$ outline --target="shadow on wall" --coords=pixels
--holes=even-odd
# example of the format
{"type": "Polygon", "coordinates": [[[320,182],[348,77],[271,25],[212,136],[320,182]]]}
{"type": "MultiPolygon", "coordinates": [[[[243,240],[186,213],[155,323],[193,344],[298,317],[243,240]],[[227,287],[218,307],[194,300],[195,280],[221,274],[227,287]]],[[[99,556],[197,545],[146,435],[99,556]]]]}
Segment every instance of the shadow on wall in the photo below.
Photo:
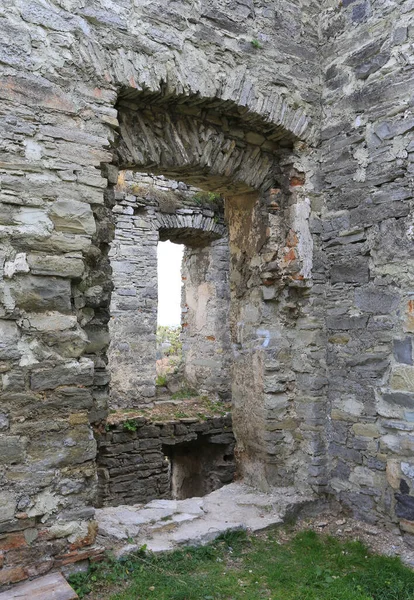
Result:
{"type": "MultiPolygon", "coordinates": [[[[171,495],[173,499],[181,500],[193,497],[201,497],[233,481],[235,471],[234,454],[228,443],[214,444],[201,438],[193,441],[173,446],[163,446],[163,450],[170,464],[171,495]]],[[[226,436],[232,439],[232,434],[223,434],[223,441],[226,436]]]]}

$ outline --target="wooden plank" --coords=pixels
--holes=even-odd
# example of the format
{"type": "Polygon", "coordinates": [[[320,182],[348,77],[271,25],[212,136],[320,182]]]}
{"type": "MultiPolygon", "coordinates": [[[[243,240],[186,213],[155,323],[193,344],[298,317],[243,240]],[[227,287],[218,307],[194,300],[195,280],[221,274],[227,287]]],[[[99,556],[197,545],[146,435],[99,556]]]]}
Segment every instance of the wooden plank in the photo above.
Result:
{"type": "Polygon", "coordinates": [[[43,577],[14,586],[13,588],[0,594],[0,600],[77,600],[78,596],[60,573],[53,573],[43,577]]]}

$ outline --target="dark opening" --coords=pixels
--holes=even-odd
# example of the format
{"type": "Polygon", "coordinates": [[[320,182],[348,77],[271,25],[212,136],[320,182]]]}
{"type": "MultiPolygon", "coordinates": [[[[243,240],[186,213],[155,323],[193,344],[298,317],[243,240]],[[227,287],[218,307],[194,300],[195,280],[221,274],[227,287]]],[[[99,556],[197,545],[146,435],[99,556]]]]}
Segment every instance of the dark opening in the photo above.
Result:
{"type": "Polygon", "coordinates": [[[194,497],[201,497],[215,490],[232,481],[234,477],[235,468],[232,444],[216,444],[204,439],[200,438],[196,440],[174,446],[164,445],[163,450],[166,457],[170,461],[171,477],[171,498],[179,500],[194,497]]]}

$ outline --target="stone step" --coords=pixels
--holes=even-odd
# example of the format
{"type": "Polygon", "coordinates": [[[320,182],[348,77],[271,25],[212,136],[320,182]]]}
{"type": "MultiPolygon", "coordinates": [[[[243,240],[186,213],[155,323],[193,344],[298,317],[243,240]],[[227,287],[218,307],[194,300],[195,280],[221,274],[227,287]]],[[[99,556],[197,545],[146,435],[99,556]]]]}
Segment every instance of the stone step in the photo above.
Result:
{"type": "Polygon", "coordinates": [[[75,600],[79,597],[60,573],[52,573],[45,576],[15,586],[11,589],[0,594],[0,600],[75,600]]]}
{"type": "Polygon", "coordinates": [[[258,531],[281,524],[288,518],[316,500],[311,494],[302,494],[293,488],[276,488],[265,494],[240,482],[234,482],[201,498],[190,498],[186,500],[154,500],[145,505],[121,506],[98,509],[95,516],[98,524],[98,540],[118,557],[135,551],[143,546],[154,552],[167,551],[184,545],[195,546],[207,544],[225,532],[243,529],[253,531],[258,531]]]}

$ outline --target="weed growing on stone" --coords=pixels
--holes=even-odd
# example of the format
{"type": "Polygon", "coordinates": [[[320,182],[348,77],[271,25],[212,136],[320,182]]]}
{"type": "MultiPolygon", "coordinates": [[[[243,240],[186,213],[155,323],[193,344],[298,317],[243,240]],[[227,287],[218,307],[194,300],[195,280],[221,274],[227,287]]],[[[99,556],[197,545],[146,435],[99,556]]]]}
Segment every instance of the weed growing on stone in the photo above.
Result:
{"type": "Polygon", "coordinates": [[[167,384],[167,379],[166,375],[158,375],[156,378],[156,386],[161,387],[166,386],[167,384]]]}
{"type": "Polygon", "coordinates": [[[135,432],[137,429],[137,424],[132,420],[126,420],[123,425],[123,427],[124,431],[131,432],[135,432]]]}
{"type": "Polygon", "coordinates": [[[403,566],[398,558],[393,558],[371,555],[364,545],[358,542],[342,542],[332,538],[318,535],[312,531],[301,532],[288,543],[280,543],[277,530],[255,536],[248,536],[242,532],[227,533],[212,544],[199,548],[188,548],[170,553],[158,555],[139,553],[128,557],[118,562],[111,560],[99,565],[93,565],[88,573],[74,575],[69,579],[82,599],[92,591],[91,600],[134,600],[138,598],[160,600],[222,600],[227,599],[270,600],[412,600],[414,596],[414,572],[403,566]]]}
{"type": "Polygon", "coordinates": [[[176,411],[174,414],[175,417],[179,419],[182,418],[188,418],[188,414],[186,412],[182,411],[176,411]]]}
{"type": "Polygon", "coordinates": [[[184,399],[195,398],[199,396],[195,390],[191,388],[183,387],[183,388],[172,395],[171,397],[173,400],[184,399]]]}
{"type": "Polygon", "coordinates": [[[257,39],[252,39],[251,41],[251,45],[256,49],[260,49],[263,47],[257,39]]]}
{"type": "Polygon", "coordinates": [[[204,204],[212,204],[220,201],[222,198],[221,194],[213,192],[207,192],[201,191],[196,193],[193,197],[194,202],[199,205],[204,204]]]}

